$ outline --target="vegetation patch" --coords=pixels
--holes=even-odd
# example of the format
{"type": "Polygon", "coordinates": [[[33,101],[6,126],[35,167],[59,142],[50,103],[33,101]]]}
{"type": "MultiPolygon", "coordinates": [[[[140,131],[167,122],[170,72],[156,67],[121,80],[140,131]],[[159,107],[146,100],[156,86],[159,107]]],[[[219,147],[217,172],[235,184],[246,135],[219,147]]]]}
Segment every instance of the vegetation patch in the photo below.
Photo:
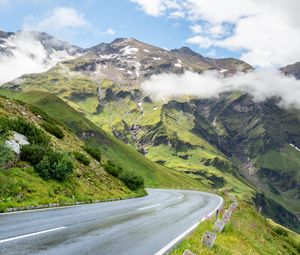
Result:
{"type": "MultiPolygon", "coordinates": [[[[202,177],[211,181],[211,187],[214,188],[221,188],[225,186],[226,182],[226,180],[222,177],[217,176],[213,174],[205,172],[206,171],[185,171],[186,174],[190,174],[202,177]]],[[[199,179],[202,180],[202,179],[203,178],[199,179]]]]}
{"type": "Polygon", "coordinates": [[[49,136],[45,134],[45,132],[41,129],[37,127],[32,123],[29,122],[24,119],[19,117],[15,118],[0,117],[0,135],[4,135],[9,131],[13,131],[17,132],[26,136],[30,144],[39,144],[47,146],[50,140],[49,136]]]}
{"type": "Polygon", "coordinates": [[[144,187],[144,180],[142,177],[138,176],[132,172],[124,170],[124,169],[111,161],[108,161],[104,166],[105,170],[112,175],[117,178],[118,178],[126,184],[131,190],[135,190],[140,189],[144,187]]]}
{"type": "Polygon", "coordinates": [[[61,128],[58,126],[54,124],[47,122],[43,122],[41,126],[48,132],[53,135],[59,139],[63,139],[64,138],[64,134],[61,128]]]}
{"type": "Polygon", "coordinates": [[[299,236],[293,232],[272,224],[261,215],[257,213],[254,207],[248,203],[240,202],[229,223],[227,223],[223,232],[217,235],[216,241],[212,249],[205,248],[201,244],[201,240],[203,235],[206,230],[211,230],[215,221],[215,217],[212,218],[200,224],[200,226],[175,249],[170,255],[183,255],[184,250],[188,249],[198,255],[237,255],[244,254],[259,255],[282,254],[288,254],[295,255],[299,254],[299,236]]]}
{"type": "Polygon", "coordinates": [[[91,156],[99,162],[101,162],[101,152],[98,148],[89,146],[84,146],[83,149],[91,156]]]}
{"type": "Polygon", "coordinates": [[[83,165],[88,166],[90,164],[90,160],[87,156],[82,153],[75,151],[74,150],[73,154],[76,160],[83,164],[83,165]]]}

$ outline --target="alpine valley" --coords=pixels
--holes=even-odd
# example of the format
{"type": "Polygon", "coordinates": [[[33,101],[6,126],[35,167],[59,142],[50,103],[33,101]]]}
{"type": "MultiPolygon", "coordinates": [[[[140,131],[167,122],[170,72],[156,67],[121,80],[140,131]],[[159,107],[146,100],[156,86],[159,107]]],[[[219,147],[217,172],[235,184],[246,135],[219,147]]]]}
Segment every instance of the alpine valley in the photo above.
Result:
{"type": "MultiPolygon", "coordinates": [[[[63,124],[72,139],[79,138],[92,143],[95,137],[103,155],[107,158],[115,161],[125,169],[129,169],[144,177],[147,187],[185,188],[205,190],[224,194],[231,193],[249,203],[253,203],[257,211],[283,225],[298,232],[300,231],[300,109],[281,106],[279,97],[273,97],[257,102],[252,95],[238,90],[223,92],[213,97],[201,98],[194,96],[180,96],[157,99],[144,91],[142,84],[154,75],[165,74],[182,74],[187,71],[200,74],[214,70],[221,78],[256,71],[253,67],[243,61],[232,58],[217,59],[205,57],[186,47],[172,50],[166,50],[130,38],[119,38],[110,43],[104,43],[85,49],[64,42],[44,33],[34,32],[27,32],[43,50],[43,58],[37,56],[14,41],[26,32],[8,33],[0,31],[0,52],[6,56],[17,59],[16,52],[20,53],[31,61],[39,61],[43,67],[39,70],[27,70],[8,81],[3,82],[0,93],[10,99],[16,99],[39,108],[63,124]]],[[[300,79],[300,67],[299,62],[280,69],[282,73],[300,79]]],[[[122,188],[123,195],[131,193],[117,181],[116,183],[122,188]]]]}

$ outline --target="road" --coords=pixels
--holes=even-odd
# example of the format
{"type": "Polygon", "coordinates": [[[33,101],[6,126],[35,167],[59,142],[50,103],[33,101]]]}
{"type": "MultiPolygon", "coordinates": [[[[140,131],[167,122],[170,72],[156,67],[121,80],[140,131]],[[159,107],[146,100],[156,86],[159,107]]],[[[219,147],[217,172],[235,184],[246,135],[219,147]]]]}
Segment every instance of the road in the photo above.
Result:
{"type": "Polygon", "coordinates": [[[103,255],[146,255],[161,254],[184,236],[184,234],[196,226],[199,220],[214,212],[222,203],[222,199],[216,195],[193,191],[148,189],[149,195],[141,198],[111,202],[30,211],[0,214],[0,255],[40,254],[47,255],[103,255]]]}

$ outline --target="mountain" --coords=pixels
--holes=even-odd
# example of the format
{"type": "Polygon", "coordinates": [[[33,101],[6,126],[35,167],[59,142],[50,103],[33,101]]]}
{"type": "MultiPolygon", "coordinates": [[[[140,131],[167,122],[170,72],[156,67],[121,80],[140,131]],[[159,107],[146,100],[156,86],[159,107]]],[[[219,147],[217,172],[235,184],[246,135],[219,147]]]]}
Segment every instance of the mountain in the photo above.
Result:
{"type": "Polygon", "coordinates": [[[251,66],[244,62],[233,58],[223,59],[213,59],[204,57],[186,47],[170,51],[153,46],[133,39],[119,38],[108,44],[103,43],[85,50],[78,58],[62,61],[45,73],[24,75],[13,81],[4,85],[5,88],[23,91],[29,96],[32,90],[41,90],[53,93],[111,135],[135,149],[149,159],[165,168],[173,169],[187,177],[198,180],[204,189],[212,189],[221,192],[231,192],[255,204],[257,208],[262,207],[262,212],[280,223],[299,231],[300,199],[299,173],[300,165],[299,159],[300,137],[300,110],[279,107],[279,98],[271,98],[259,103],[249,94],[237,91],[222,93],[217,97],[203,99],[192,97],[180,97],[167,100],[155,100],[142,92],[141,83],[154,75],[165,73],[182,74],[185,70],[199,73],[212,69],[220,76],[229,76],[253,70],[251,66]]]}
{"type": "Polygon", "coordinates": [[[296,62],[296,63],[289,65],[286,66],[279,69],[285,74],[288,75],[293,75],[298,81],[300,78],[300,62],[296,62]]]}

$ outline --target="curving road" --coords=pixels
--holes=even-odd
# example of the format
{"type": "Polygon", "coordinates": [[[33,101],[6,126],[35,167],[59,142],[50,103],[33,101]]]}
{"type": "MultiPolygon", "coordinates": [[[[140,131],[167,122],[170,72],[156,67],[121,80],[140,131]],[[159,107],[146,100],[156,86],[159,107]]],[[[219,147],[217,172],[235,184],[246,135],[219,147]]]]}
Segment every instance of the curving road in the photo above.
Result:
{"type": "Polygon", "coordinates": [[[162,254],[181,239],[187,233],[197,226],[200,220],[214,213],[222,203],[222,198],[212,194],[192,191],[148,189],[149,196],[129,200],[50,209],[14,213],[0,214],[0,254],[11,255],[33,254],[54,255],[111,255],[145,255],[162,254]]]}

